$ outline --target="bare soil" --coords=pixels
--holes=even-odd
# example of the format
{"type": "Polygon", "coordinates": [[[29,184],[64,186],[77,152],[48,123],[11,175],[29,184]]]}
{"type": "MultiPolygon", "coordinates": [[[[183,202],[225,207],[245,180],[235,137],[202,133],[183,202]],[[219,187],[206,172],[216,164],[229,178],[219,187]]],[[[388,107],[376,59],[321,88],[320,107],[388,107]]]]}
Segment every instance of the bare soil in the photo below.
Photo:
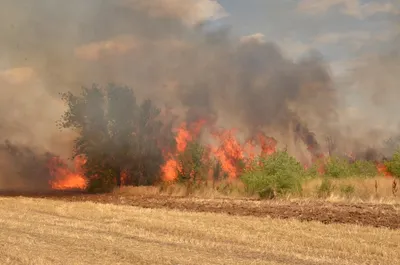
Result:
{"type": "Polygon", "coordinates": [[[326,224],[333,223],[345,223],[372,226],[375,227],[385,227],[393,229],[400,229],[400,205],[396,204],[346,203],[335,203],[323,201],[310,200],[306,201],[267,201],[235,199],[206,199],[182,197],[175,197],[156,195],[146,195],[142,196],[125,194],[87,194],[71,191],[69,192],[29,193],[5,192],[0,192],[0,196],[5,196],[10,197],[18,196],[42,198],[48,198],[72,202],[83,201],[89,201],[98,203],[120,205],[135,206],[145,208],[164,208],[185,211],[198,212],[224,213],[229,215],[244,216],[269,217],[283,219],[296,219],[302,221],[318,221],[326,224]]]}

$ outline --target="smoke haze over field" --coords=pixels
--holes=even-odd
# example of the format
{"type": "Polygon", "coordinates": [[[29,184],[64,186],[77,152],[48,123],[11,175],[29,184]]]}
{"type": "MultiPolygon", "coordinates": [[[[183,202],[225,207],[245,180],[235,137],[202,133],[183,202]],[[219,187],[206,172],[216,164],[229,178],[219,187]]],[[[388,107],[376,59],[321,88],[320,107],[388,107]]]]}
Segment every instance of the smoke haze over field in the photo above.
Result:
{"type": "MultiPolygon", "coordinates": [[[[216,1],[208,0],[84,0],[38,0],[34,1],[18,0],[3,0],[0,4],[0,91],[0,141],[9,140],[13,143],[33,148],[34,152],[51,152],[67,157],[71,150],[71,132],[59,132],[55,123],[65,109],[57,93],[65,91],[78,91],[82,85],[89,86],[94,82],[103,84],[113,82],[131,86],[140,98],[148,97],[161,104],[170,104],[185,119],[190,121],[202,118],[214,121],[219,125],[238,128],[246,135],[262,130],[275,137],[293,153],[303,145],[294,139],[300,137],[308,144],[313,141],[311,131],[321,140],[327,135],[337,138],[338,146],[346,146],[358,139],[346,139],[341,127],[347,113],[343,109],[342,94],[337,92],[328,65],[317,51],[297,61],[285,57],[277,45],[254,38],[238,39],[227,29],[205,30],[205,21],[217,19],[228,15],[216,1]]],[[[398,91],[399,78],[396,74],[387,79],[378,63],[373,63],[357,72],[356,79],[369,84],[367,90],[381,107],[386,104],[385,99],[392,98],[398,91]],[[382,82],[389,82],[384,93],[378,93],[376,89],[381,87],[382,82]]],[[[379,61],[393,72],[398,72],[399,56],[379,61]]],[[[362,124],[365,131],[360,137],[363,143],[370,141],[368,122],[362,124]]]]}

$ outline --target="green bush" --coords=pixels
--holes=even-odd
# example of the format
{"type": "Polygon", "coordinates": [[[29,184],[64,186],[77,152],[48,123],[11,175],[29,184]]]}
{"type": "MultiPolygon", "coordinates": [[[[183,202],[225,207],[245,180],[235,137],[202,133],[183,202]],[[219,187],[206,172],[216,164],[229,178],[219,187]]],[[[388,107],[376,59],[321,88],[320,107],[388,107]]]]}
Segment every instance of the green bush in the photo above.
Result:
{"type": "Polygon", "coordinates": [[[353,185],[347,184],[349,185],[342,185],[340,188],[341,193],[347,197],[349,197],[354,194],[355,190],[355,187],[353,185]]]}
{"type": "Polygon", "coordinates": [[[400,178],[400,150],[397,150],[394,154],[391,159],[385,162],[385,166],[387,167],[387,171],[394,176],[398,178],[400,178]]]}
{"type": "Polygon", "coordinates": [[[306,176],[306,172],[301,164],[294,158],[288,155],[288,153],[283,151],[279,151],[269,156],[261,156],[254,160],[249,168],[245,170],[241,178],[246,188],[247,192],[258,195],[263,198],[271,198],[277,195],[283,195],[289,193],[301,193],[301,185],[306,176]]]}
{"type": "Polygon", "coordinates": [[[361,177],[373,177],[379,175],[376,167],[373,162],[362,160],[358,160],[352,163],[346,159],[335,157],[331,157],[325,165],[325,176],[335,178],[361,177]]]}
{"type": "Polygon", "coordinates": [[[206,180],[207,176],[210,166],[204,159],[205,149],[202,145],[197,142],[190,142],[184,152],[180,153],[178,158],[179,164],[178,177],[178,181],[187,185],[189,189],[194,188],[193,185],[197,185],[206,180]]]}
{"type": "Polygon", "coordinates": [[[325,165],[325,175],[329,177],[336,178],[340,178],[347,177],[351,175],[350,164],[347,160],[341,158],[335,157],[331,157],[327,162],[325,165]]]}
{"type": "Polygon", "coordinates": [[[313,179],[320,175],[318,168],[319,169],[321,167],[321,163],[315,163],[313,164],[305,170],[305,178],[309,180],[309,179],[313,179]]]}
{"type": "Polygon", "coordinates": [[[380,174],[379,173],[376,166],[373,162],[364,160],[358,160],[350,164],[350,170],[351,176],[368,177],[375,177],[380,174]]]}
{"type": "Polygon", "coordinates": [[[317,188],[317,193],[318,197],[322,198],[330,196],[334,189],[334,185],[332,183],[330,179],[324,178],[322,182],[317,188]]]}

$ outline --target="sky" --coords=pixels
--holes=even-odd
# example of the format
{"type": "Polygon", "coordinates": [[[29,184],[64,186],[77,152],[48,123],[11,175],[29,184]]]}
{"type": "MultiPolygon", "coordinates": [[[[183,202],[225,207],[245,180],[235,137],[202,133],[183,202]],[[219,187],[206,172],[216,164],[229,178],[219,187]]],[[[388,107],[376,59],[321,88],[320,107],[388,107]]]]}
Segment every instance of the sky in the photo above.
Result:
{"type": "Polygon", "coordinates": [[[394,37],[400,32],[393,28],[400,20],[400,0],[395,0],[269,0],[217,0],[223,8],[227,15],[213,23],[219,26],[229,24],[235,35],[244,36],[250,35],[270,41],[277,42],[289,57],[297,58],[313,48],[318,50],[331,65],[334,74],[342,73],[346,65],[360,57],[370,54],[383,52],[394,37]]]}

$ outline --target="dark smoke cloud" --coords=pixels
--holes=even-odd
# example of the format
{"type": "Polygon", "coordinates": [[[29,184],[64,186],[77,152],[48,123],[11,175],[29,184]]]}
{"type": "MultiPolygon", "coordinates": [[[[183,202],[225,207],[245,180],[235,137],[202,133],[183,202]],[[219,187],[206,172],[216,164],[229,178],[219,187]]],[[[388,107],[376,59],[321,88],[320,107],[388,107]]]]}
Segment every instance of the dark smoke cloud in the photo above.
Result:
{"type": "Polygon", "coordinates": [[[320,149],[316,135],[332,133],[337,120],[338,97],[332,82],[330,72],[321,55],[315,52],[298,61],[294,61],[284,56],[277,45],[256,40],[241,40],[234,37],[228,29],[205,32],[203,23],[206,19],[225,15],[215,1],[207,0],[145,0],[84,0],[38,0],[34,1],[16,0],[3,0],[0,4],[0,55],[1,112],[0,141],[8,139],[14,143],[32,146],[39,152],[51,152],[66,155],[71,151],[70,133],[60,134],[54,123],[65,109],[58,97],[58,91],[75,91],[83,85],[90,86],[91,82],[125,84],[131,86],[140,98],[148,97],[161,104],[173,106],[188,122],[202,118],[227,127],[238,127],[250,135],[261,130],[273,134],[282,143],[291,146],[291,151],[296,153],[296,139],[320,149]]]}
{"type": "Polygon", "coordinates": [[[43,191],[47,190],[49,186],[49,182],[52,178],[48,166],[50,159],[54,157],[54,155],[50,153],[43,153],[37,150],[32,149],[32,147],[20,145],[15,145],[7,140],[2,144],[0,146],[0,161],[2,177],[0,179],[0,184],[1,190],[6,190],[17,189],[27,191],[43,191]]]}

